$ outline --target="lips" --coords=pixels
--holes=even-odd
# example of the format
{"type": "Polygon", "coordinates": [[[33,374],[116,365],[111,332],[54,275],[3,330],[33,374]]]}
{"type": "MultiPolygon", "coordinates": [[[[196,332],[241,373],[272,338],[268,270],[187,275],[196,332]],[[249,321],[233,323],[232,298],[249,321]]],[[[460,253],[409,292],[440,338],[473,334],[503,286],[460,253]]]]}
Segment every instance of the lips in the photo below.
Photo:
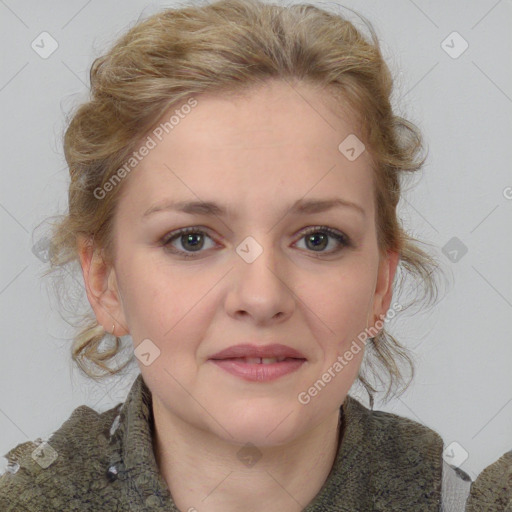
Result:
{"type": "Polygon", "coordinates": [[[262,346],[243,344],[233,346],[214,354],[210,359],[211,363],[222,370],[240,379],[258,384],[269,383],[286,376],[291,376],[305,366],[306,359],[302,353],[297,350],[282,344],[275,344],[262,346]]]}
{"type": "Polygon", "coordinates": [[[249,344],[239,344],[225,349],[213,355],[210,359],[215,360],[222,360],[229,359],[240,360],[247,363],[258,364],[269,364],[282,361],[286,359],[297,359],[306,360],[305,356],[297,350],[282,344],[273,344],[264,346],[260,346],[249,344]]]}

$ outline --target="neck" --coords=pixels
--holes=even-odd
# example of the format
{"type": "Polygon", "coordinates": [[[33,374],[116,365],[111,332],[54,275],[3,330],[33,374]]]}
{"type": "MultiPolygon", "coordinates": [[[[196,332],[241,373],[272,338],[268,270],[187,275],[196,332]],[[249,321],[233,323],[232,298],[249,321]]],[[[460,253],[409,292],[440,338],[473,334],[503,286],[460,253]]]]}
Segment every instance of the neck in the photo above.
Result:
{"type": "Polygon", "coordinates": [[[314,499],[327,479],[337,454],[342,433],[339,428],[339,408],[330,414],[322,423],[289,443],[273,446],[260,447],[231,443],[205,430],[197,429],[173,415],[153,396],[154,434],[153,442],[156,461],[163,478],[166,482],[175,504],[182,511],[207,510],[211,512],[233,512],[241,510],[248,512],[300,512],[314,499]]]}

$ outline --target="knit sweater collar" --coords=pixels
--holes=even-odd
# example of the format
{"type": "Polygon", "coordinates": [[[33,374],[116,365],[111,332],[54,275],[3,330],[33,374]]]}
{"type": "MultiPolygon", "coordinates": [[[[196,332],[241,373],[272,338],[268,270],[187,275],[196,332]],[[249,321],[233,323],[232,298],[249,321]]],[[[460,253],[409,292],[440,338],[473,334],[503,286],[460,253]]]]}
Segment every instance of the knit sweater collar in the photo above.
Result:
{"type": "MultiPolygon", "coordinates": [[[[340,409],[343,437],[331,470],[324,484],[313,500],[305,507],[304,512],[315,512],[407,510],[438,511],[441,497],[442,441],[435,432],[415,422],[381,411],[372,411],[348,395],[340,409]]],[[[154,420],[152,410],[151,393],[140,373],[134,382],[126,400],[122,406],[112,428],[111,443],[118,446],[110,460],[111,466],[128,487],[136,490],[142,506],[153,505],[152,510],[179,512],[157,465],[153,449],[154,420]]]]}

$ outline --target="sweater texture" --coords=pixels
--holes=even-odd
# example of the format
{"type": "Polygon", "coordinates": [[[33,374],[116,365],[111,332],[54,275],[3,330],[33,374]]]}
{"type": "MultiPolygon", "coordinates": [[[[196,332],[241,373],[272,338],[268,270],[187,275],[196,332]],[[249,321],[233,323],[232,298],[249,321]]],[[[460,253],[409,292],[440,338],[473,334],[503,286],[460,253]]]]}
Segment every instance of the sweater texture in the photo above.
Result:
{"type": "MultiPolygon", "coordinates": [[[[140,373],[133,384],[125,402],[101,414],[86,406],[76,408],[68,420],[46,441],[25,442],[7,452],[8,469],[0,478],[0,512],[67,512],[118,511],[183,512],[207,510],[201,502],[202,497],[186,511],[179,511],[159,471],[153,451],[154,423],[151,394],[140,373]]],[[[414,421],[391,413],[370,410],[348,395],[340,409],[342,439],[332,468],[323,486],[309,504],[303,504],[303,512],[326,512],[409,511],[426,512],[443,510],[447,512],[465,509],[442,505],[442,483],[448,481],[446,465],[443,461],[443,440],[435,431],[414,421]]],[[[506,509],[480,508],[498,501],[501,505],[507,498],[508,488],[497,499],[492,490],[496,476],[490,468],[478,483],[471,501],[471,512],[506,509]]],[[[499,462],[499,488],[510,485],[511,455],[499,462]]],[[[470,480],[463,471],[459,480],[470,480]]],[[[291,510],[297,510],[297,503],[291,503],[291,510]]],[[[463,490],[461,502],[468,496],[463,490]]]]}

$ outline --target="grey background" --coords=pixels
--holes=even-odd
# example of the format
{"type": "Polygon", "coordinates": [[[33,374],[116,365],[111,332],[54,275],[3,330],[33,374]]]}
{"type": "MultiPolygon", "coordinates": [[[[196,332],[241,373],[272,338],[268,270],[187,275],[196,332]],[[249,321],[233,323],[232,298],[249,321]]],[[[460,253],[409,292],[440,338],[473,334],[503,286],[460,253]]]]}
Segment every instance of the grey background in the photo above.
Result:
{"type": "MultiPolygon", "coordinates": [[[[419,125],[429,146],[429,157],[421,178],[400,204],[404,225],[414,235],[433,244],[452,280],[449,290],[434,310],[393,321],[391,331],[417,353],[417,375],[409,390],[399,398],[375,407],[409,417],[438,431],[446,443],[448,457],[468,456],[460,466],[474,479],[483,468],[512,448],[512,341],[510,331],[512,307],[512,171],[512,95],[511,38],[512,4],[511,0],[450,1],[356,0],[343,2],[373,22],[396,80],[395,102],[402,113],[419,125]],[[468,43],[467,50],[455,58],[445,51],[460,52],[462,39],[446,38],[455,31],[468,43]]],[[[0,368],[0,456],[17,444],[40,437],[47,438],[67,419],[75,407],[85,404],[101,412],[123,400],[138,370],[135,365],[127,377],[98,384],[83,378],[71,365],[69,351],[72,329],[61,317],[41,274],[45,267],[32,251],[34,227],[47,217],[66,210],[68,176],[61,145],[66,113],[86,97],[89,69],[93,59],[140,17],[145,17],[172,2],[73,0],[48,2],[0,0],[2,67],[0,72],[1,144],[0,222],[2,238],[0,285],[0,310],[2,330],[0,368]],[[44,60],[30,45],[45,30],[59,43],[56,51],[44,60]]],[[[355,388],[351,394],[364,400],[364,395],[355,388]]],[[[0,473],[7,461],[1,458],[0,473]]]]}

